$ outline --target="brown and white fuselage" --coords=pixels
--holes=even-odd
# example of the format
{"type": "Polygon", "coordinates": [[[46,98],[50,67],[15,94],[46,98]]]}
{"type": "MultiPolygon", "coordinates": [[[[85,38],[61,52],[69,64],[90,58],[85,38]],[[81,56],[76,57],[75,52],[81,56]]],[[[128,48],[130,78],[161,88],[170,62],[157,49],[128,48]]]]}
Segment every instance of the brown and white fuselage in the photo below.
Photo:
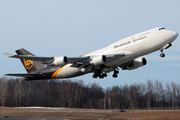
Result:
{"type": "Polygon", "coordinates": [[[118,41],[104,48],[85,54],[79,57],[68,57],[64,56],[60,57],[39,57],[35,56],[24,49],[20,49],[16,51],[18,55],[12,55],[8,53],[5,53],[6,56],[14,58],[19,58],[24,65],[28,73],[29,74],[6,74],[13,76],[20,76],[24,77],[29,80],[38,79],[50,79],[69,78],[74,77],[93,72],[93,78],[98,78],[96,77],[102,78],[106,77],[108,72],[114,71],[113,77],[117,77],[118,72],[119,74],[118,68],[122,68],[124,70],[132,70],[142,66],[146,65],[146,58],[138,58],[138,57],[149,54],[156,51],[161,50],[161,57],[164,57],[165,55],[162,50],[169,48],[173,44],[171,44],[177,37],[179,33],[169,30],[162,27],[159,27],[137,34],[131,36],[118,41]],[[28,62],[30,67],[31,65],[33,70],[27,70],[26,65],[28,65],[28,62]],[[40,66],[35,69],[32,64],[32,62],[40,66]],[[23,62],[24,61],[30,60],[27,62],[23,62]]]}

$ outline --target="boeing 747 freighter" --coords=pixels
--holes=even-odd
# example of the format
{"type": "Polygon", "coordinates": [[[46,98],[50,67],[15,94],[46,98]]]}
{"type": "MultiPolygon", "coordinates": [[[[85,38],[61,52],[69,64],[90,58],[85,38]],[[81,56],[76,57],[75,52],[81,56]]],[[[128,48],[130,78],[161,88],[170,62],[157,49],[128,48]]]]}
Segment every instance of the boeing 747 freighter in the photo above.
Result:
{"type": "Polygon", "coordinates": [[[114,43],[104,48],[85,54],[79,57],[69,57],[65,56],[57,57],[38,57],[24,49],[16,50],[17,55],[13,55],[8,53],[4,53],[7,57],[14,58],[19,58],[23,64],[25,68],[28,73],[22,74],[5,74],[9,76],[14,76],[25,77],[26,80],[34,80],[51,79],[70,78],[82,75],[89,73],[93,73],[93,78],[102,78],[107,77],[107,73],[113,71],[113,77],[116,78],[118,77],[119,69],[120,68],[123,70],[133,70],[146,65],[147,61],[145,58],[138,58],[144,55],[160,50],[161,54],[160,55],[161,57],[165,57],[164,50],[172,46],[172,42],[178,37],[178,33],[174,31],[168,30],[162,27],[159,27],[125,38],[114,43]]]}

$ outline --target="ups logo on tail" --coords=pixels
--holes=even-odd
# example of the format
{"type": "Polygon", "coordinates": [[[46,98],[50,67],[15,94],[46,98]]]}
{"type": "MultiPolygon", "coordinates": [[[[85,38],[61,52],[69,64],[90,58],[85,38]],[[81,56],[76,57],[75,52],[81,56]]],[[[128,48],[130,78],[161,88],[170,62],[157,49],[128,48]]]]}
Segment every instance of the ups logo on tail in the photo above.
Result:
{"type": "MultiPolygon", "coordinates": [[[[31,60],[27,60],[23,59],[24,65],[26,69],[31,69],[33,65],[33,61],[31,60]]],[[[29,54],[29,56],[30,56],[30,55],[29,54]]]]}
{"type": "Polygon", "coordinates": [[[33,61],[29,60],[27,60],[23,59],[24,65],[26,69],[31,69],[33,65],[33,61]]]}

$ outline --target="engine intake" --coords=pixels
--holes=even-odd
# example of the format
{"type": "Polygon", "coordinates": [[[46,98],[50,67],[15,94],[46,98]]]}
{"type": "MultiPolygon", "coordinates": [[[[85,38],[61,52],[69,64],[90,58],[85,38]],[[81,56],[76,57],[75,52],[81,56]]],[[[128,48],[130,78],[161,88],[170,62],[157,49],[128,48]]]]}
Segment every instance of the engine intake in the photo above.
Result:
{"type": "Polygon", "coordinates": [[[95,65],[96,66],[97,65],[104,64],[107,60],[105,55],[100,56],[94,57],[90,63],[95,65]]]}
{"type": "Polygon", "coordinates": [[[53,63],[50,65],[61,66],[68,64],[69,62],[68,58],[65,56],[61,56],[63,57],[55,57],[53,63]]]}

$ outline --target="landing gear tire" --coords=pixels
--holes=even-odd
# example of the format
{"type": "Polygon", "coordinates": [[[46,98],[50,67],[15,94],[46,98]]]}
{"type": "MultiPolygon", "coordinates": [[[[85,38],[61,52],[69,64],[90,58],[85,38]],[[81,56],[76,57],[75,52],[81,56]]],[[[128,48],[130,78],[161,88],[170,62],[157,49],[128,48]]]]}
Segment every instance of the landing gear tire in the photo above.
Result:
{"type": "Polygon", "coordinates": [[[119,72],[120,71],[114,70],[114,74],[118,74],[119,72]]]}
{"type": "Polygon", "coordinates": [[[162,53],[161,52],[160,57],[165,57],[165,55],[166,54],[162,53]]]}
{"type": "Polygon", "coordinates": [[[100,73],[100,71],[95,71],[92,77],[95,78],[99,77],[100,73]]]}
{"type": "Polygon", "coordinates": [[[113,74],[113,78],[117,78],[119,76],[117,74],[113,74]]]}
{"type": "Polygon", "coordinates": [[[116,69],[115,68],[114,72],[113,76],[112,74],[113,78],[117,78],[119,76],[117,74],[120,72],[116,69]]]}
{"type": "Polygon", "coordinates": [[[102,75],[105,77],[107,77],[107,74],[105,73],[102,75]]]}
{"type": "Polygon", "coordinates": [[[161,49],[160,53],[161,51],[160,57],[163,57],[161,58],[165,57],[165,54],[163,52],[164,49],[161,49]]]}
{"type": "Polygon", "coordinates": [[[103,79],[104,77],[104,75],[100,75],[99,78],[103,79]]]}
{"type": "Polygon", "coordinates": [[[98,70],[97,71],[96,70],[92,76],[94,78],[98,78],[99,77],[100,79],[104,79],[102,78],[107,77],[107,73],[103,72],[105,73],[103,73],[98,70]]]}
{"type": "Polygon", "coordinates": [[[96,76],[95,74],[91,77],[96,78],[97,78],[97,74],[96,76]]]}

